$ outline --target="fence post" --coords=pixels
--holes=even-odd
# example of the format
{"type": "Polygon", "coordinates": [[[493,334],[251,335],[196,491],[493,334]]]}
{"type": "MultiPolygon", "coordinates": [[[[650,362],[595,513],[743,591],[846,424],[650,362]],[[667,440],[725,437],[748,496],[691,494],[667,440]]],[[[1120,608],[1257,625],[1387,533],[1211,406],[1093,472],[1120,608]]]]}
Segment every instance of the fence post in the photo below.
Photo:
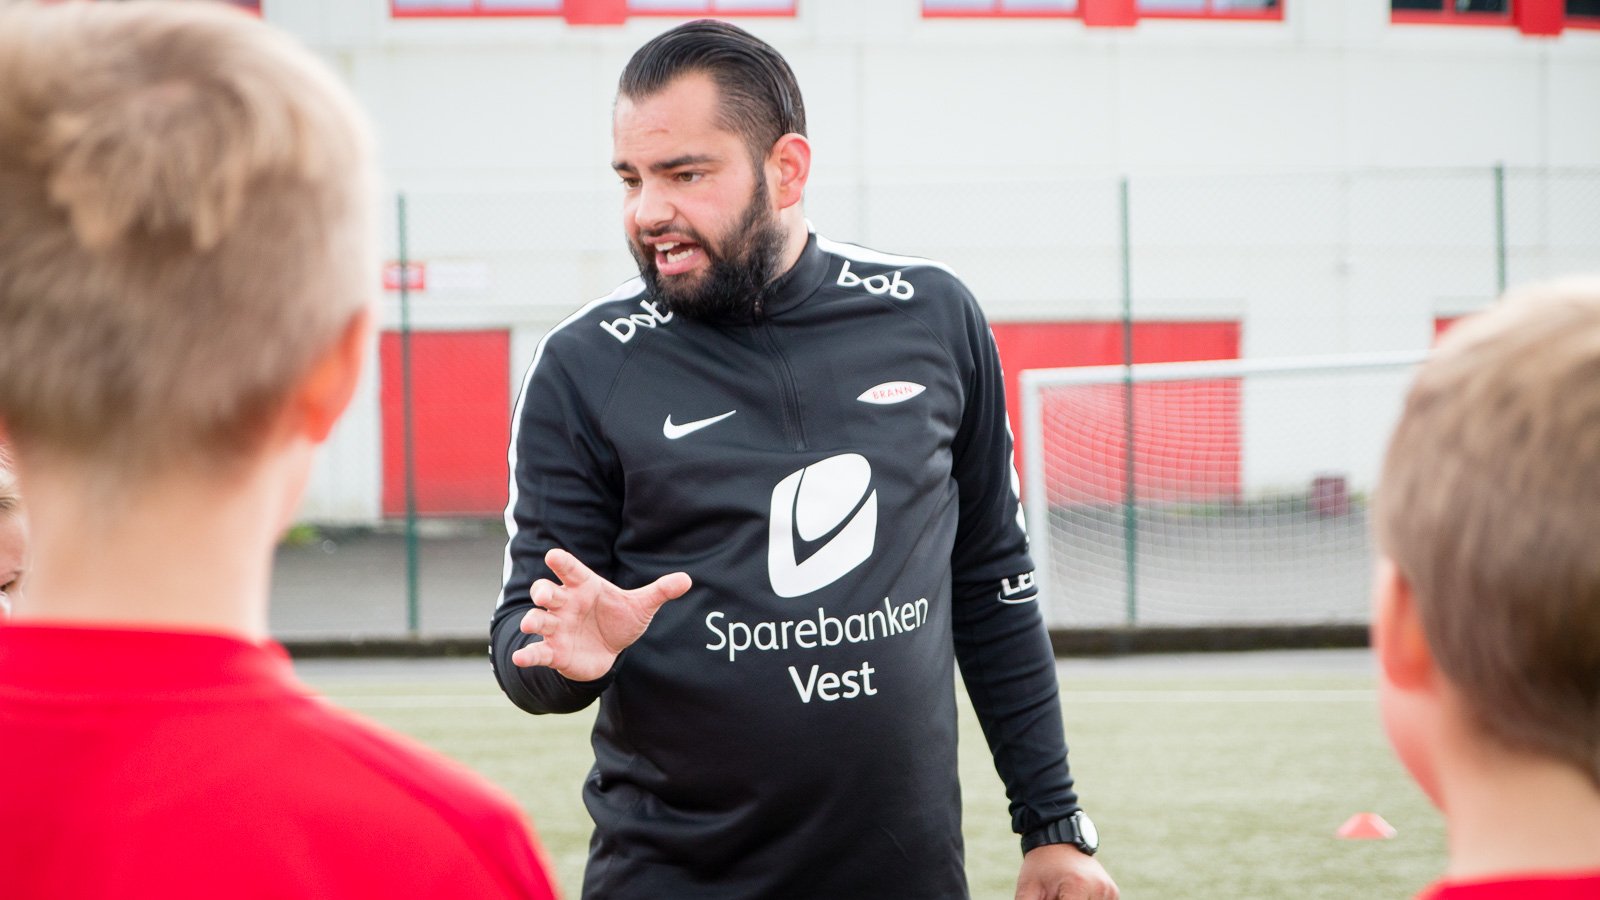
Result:
{"type": "Polygon", "coordinates": [[[1137,621],[1137,532],[1138,522],[1136,484],[1134,389],[1132,367],[1134,360],[1131,273],[1131,242],[1129,184],[1128,176],[1120,178],[1120,208],[1122,295],[1122,334],[1124,373],[1125,482],[1124,503],[1124,549],[1126,573],[1126,624],[1131,627],[1137,621]]]}
{"type": "Polygon", "coordinates": [[[1497,265],[1497,297],[1505,293],[1508,281],[1507,264],[1507,229],[1505,199],[1505,166],[1503,162],[1497,162],[1494,167],[1494,180],[1497,265]]]}
{"type": "Polygon", "coordinates": [[[419,636],[419,592],[414,450],[413,409],[407,209],[405,194],[397,193],[399,290],[401,318],[400,338],[402,394],[403,460],[406,511],[405,518],[406,577],[407,589],[407,632],[413,639],[419,636]]]}

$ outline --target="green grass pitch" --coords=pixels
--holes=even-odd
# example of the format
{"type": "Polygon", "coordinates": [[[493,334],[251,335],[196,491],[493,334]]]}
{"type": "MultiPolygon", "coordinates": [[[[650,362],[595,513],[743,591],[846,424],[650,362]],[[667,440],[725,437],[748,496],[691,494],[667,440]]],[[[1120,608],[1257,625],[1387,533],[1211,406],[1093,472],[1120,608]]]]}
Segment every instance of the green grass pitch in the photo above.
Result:
{"type": "MultiPolygon", "coordinates": [[[[1378,721],[1373,681],[1368,676],[1307,674],[1266,678],[1215,675],[1189,678],[1099,677],[1063,683],[1063,703],[1074,775],[1103,836],[1102,859],[1128,899],[1179,898],[1183,900],[1407,898],[1444,868],[1443,823],[1388,750],[1378,721]],[[1399,830],[1387,841],[1339,841],[1333,833],[1351,813],[1377,811],[1399,830]]],[[[587,737],[593,713],[536,717],[514,710],[495,687],[485,664],[480,677],[426,680],[355,678],[320,670],[310,682],[332,700],[399,730],[469,765],[510,792],[533,819],[567,897],[577,897],[590,827],[578,790],[592,760],[587,737]]],[[[975,900],[1010,899],[1020,858],[1001,789],[970,708],[961,694],[961,757],[969,880],[975,900]]]]}

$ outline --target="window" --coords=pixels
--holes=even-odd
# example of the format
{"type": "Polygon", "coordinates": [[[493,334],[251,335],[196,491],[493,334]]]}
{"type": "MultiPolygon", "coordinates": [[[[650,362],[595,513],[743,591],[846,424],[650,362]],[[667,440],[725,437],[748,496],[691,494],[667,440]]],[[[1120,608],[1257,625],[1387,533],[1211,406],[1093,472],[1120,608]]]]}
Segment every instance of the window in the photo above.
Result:
{"type": "Polygon", "coordinates": [[[796,0],[627,0],[628,12],[633,15],[697,16],[712,15],[724,16],[755,15],[790,16],[795,14],[796,0]]]}
{"type": "Polygon", "coordinates": [[[1398,23],[1511,25],[1511,0],[1391,0],[1391,20],[1398,23]]]}
{"type": "Polygon", "coordinates": [[[1277,0],[1137,0],[1136,7],[1141,17],[1216,18],[1267,19],[1282,20],[1282,4],[1277,0]]]}
{"type": "Polygon", "coordinates": [[[1090,25],[1132,25],[1139,17],[1175,18],[1283,19],[1282,0],[1128,0],[1127,4],[1100,4],[1111,9],[1111,14],[1094,15],[1095,9],[1085,14],[1080,0],[922,0],[922,11],[925,18],[948,17],[1085,17],[1090,25]]]}
{"type": "Polygon", "coordinates": [[[1565,9],[1568,24],[1575,27],[1594,28],[1600,28],[1600,0],[1566,0],[1565,9]]]}
{"type": "Polygon", "coordinates": [[[397,17],[510,16],[558,15],[562,13],[563,0],[391,0],[392,14],[397,17]]]}
{"type": "MultiPolygon", "coordinates": [[[[592,7],[609,5],[588,0],[390,0],[392,16],[397,17],[478,17],[515,16],[565,16],[571,20],[595,21],[583,17],[592,7]]],[[[761,16],[794,16],[797,0],[625,0],[626,15],[647,16],[761,16]]],[[[621,4],[610,7],[613,14],[620,15],[621,4]]]]}
{"type": "Polygon", "coordinates": [[[1078,0],[923,0],[923,16],[928,18],[945,17],[1066,17],[1079,15],[1078,0]]]}

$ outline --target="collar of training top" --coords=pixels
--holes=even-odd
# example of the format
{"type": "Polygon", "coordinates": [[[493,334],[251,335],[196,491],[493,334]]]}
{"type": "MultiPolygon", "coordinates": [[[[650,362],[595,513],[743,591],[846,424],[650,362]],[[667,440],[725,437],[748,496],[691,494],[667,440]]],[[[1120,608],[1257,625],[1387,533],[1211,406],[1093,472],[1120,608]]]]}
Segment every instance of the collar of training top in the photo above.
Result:
{"type": "Polygon", "coordinates": [[[817,235],[813,232],[808,235],[807,241],[794,266],[771,283],[763,299],[763,316],[768,318],[777,316],[799,305],[819,287],[827,276],[830,258],[818,247],[817,235]]]}

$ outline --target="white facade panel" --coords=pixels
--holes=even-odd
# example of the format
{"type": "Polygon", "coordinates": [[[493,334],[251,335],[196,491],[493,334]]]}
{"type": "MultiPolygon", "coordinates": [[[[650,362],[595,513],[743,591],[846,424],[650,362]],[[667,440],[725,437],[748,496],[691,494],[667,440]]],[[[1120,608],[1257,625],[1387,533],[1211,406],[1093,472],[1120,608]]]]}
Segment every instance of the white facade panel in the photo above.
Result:
{"type": "MultiPolygon", "coordinates": [[[[1500,280],[1494,164],[1504,163],[1505,272],[1510,284],[1600,266],[1600,31],[1569,30],[1554,39],[1523,36],[1515,28],[1391,25],[1384,0],[1286,0],[1284,21],[1143,20],[1134,28],[1093,28],[1076,19],[922,19],[918,0],[799,0],[797,17],[739,19],[787,55],[804,88],[815,154],[806,210],[820,232],[871,247],[938,258],[963,274],[994,321],[1119,318],[1124,300],[1119,177],[1130,178],[1132,308],[1137,319],[1239,319],[1245,357],[1271,357],[1418,348],[1432,340],[1435,319],[1489,304],[1500,280]]],[[[268,0],[265,15],[321,50],[352,85],[377,126],[388,182],[408,198],[407,256],[433,266],[436,279],[411,299],[416,328],[510,328],[513,393],[538,336],[567,313],[635,272],[621,237],[620,192],[610,168],[610,113],[617,76],[634,49],[678,19],[636,18],[622,26],[572,27],[561,18],[393,19],[385,0],[268,0]]],[[[374,372],[318,465],[303,516],[350,522],[378,517],[380,413],[374,372]]],[[[1337,439],[1373,441],[1359,426],[1331,420],[1307,428],[1304,448],[1246,448],[1254,479],[1289,470],[1272,463],[1337,439]]],[[[1250,397],[1248,415],[1271,415],[1273,400],[1250,397]]],[[[399,315],[391,293],[383,315],[391,328],[399,315]]],[[[391,224],[385,253],[399,255],[391,224]]]]}

